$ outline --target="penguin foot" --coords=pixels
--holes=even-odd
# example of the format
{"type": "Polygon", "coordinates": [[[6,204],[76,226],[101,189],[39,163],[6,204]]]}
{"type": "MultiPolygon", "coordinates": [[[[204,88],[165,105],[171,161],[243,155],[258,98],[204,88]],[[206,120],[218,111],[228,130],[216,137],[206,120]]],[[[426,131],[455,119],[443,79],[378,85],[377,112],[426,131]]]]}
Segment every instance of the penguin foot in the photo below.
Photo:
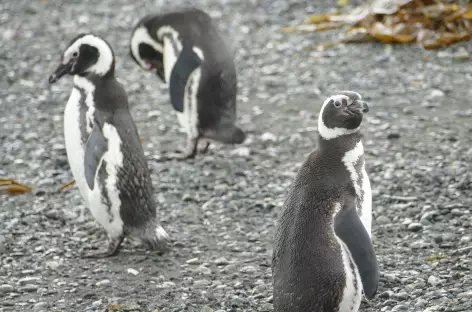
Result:
{"type": "Polygon", "coordinates": [[[176,152],[169,153],[166,155],[165,156],[166,159],[170,159],[183,160],[191,159],[195,158],[196,154],[196,153],[184,151],[174,151],[176,152]]]}
{"type": "Polygon", "coordinates": [[[206,154],[208,151],[210,144],[210,142],[206,140],[202,140],[203,144],[203,147],[201,147],[199,146],[198,152],[202,154],[206,154]]]}
{"type": "Polygon", "coordinates": [[[29,192],[33,189],[32,188],[28,186],[18,182],[13,179],[9,178],[0,178],[0,191],[5,191],[8,193],[24,193],[29,192]]]}
{"type": "Polygon", "coordinates": [[[95,259],[106,258],[110,257],[115,256],[118,252],[124,239],[124,235],[123,235],[116,238],[111,239],[108,246],[107,250],[105,252],[101,251],[96,252],[92,252],[82,255],[82,258],[95,259]]]}

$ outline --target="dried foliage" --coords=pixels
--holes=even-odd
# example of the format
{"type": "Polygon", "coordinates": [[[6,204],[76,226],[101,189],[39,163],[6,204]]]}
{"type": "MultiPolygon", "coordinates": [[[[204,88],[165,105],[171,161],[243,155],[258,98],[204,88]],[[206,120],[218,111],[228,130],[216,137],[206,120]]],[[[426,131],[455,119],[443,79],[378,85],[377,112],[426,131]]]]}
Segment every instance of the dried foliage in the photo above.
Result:
{"type": "Polygon", "coordinates": [[[285,32],[306,31],[319,31],[336,28],[345,28],[345,32],[338,41],[332,43],[324,44],[318,47],[325,47],[341,43],[370,41],[374,40],[386,43],[411,43],[415,42],[427,49],[436,49],[470,39],[472,35],[472,3],[461,4],[456,1],[434,0],[375,0],[371,4],[354,9],[351,13],[345,14],[338,12],[308,16],[307,24],[283,28],[285,32]]]}
{"type": "Polygon", "coordinates": [[[0,192],[15,193],[24,193],[29,192],[33,189],[32,188],[28,186],[9,178],[0,178],[0,192]]]}

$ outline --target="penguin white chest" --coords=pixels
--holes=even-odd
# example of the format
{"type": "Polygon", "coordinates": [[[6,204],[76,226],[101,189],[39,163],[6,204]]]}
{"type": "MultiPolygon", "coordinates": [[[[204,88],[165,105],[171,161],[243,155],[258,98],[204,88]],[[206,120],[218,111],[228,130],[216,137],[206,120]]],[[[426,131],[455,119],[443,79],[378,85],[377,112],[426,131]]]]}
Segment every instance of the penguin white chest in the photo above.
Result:
{"type": "Polygon", "coordinates": [[[80,103],[81,95],[77,88],[73,88],[64,112],[64,129],[65,143],[68,160],[71,170],[82,197],[85,199],[88,205],[88,189],[85,177],[84,168],[84,154],[85,147],[82,142],[81,125],[80,121],[81,109],[80,103]]]}
{"type": "Polygon", "coordinates": [[[364,152],[363,144],[360,140],[353,149],[345,153],[344,157],[342,159],[343,162],[350,175],[351,180],[355,190],[357,199],[358,213],[363,224],[370,237],[371,235],[372,203],[372,195],[369,178],[365,169],[364,161],[360,162],[364,152]]]}

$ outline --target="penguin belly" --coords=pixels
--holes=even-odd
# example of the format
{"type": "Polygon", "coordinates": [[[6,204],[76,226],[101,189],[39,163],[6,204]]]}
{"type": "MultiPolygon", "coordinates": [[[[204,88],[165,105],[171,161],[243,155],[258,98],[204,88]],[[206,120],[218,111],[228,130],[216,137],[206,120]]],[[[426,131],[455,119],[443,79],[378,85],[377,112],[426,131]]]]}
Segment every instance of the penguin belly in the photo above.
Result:
{"type": "Polygon", "coordinates": [[[362,283],[360,275],[357,266],[354,261],[348,248],[340,238],[336,237],[337,240],[341,248],[343,267],[344,265],[345,279],[345,285],[343,291],[342,298],[341,302],[339,306],[339,312],[357,312],[359,308],[361,303],[362,289],[362,283]]]}
{"type": "Polygon", "coordinates": [[[105,153],[98,167],[94,183],[94,189],[89,191],[88,195],[89,199],[91,212],[94,217],[105,229],[111,238],[120,237],[123,233],[123,222],[121,218],[120,212],[122,204],[120,198],[120,191],[118,187],[118,169],[123,165],[123,154],[121,150],[121,140],[115,127],[106,123],[102,130],[104,135],[108,142],[108,149],[105,153]]]}
{"type": "Polygon", "coordinates": [[[66,152],[71,171],[81,194],[85,201],[87,206],[89,207],[88,198],[89,189],[86,181],[84,169],[84,162],[85,146],[82,141],[80,114],[81,105],[80,107],[81,94],[79,90],[74,87],[66,106],[64,113],[64,131],[66,152]]]}

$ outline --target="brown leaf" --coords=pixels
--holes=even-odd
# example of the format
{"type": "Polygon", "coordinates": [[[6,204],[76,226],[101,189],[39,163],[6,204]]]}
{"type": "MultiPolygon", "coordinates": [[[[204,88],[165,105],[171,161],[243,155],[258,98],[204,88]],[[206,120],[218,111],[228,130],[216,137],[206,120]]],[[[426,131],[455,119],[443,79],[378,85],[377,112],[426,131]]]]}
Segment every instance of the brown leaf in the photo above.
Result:
{"type": "Polygon", "coordinates": [[[75,184],[77,182],[74,180],[73,180],[69,181],[69,182],[65,184],[60,187],[60,190],[63,190],[75,184]]]}

